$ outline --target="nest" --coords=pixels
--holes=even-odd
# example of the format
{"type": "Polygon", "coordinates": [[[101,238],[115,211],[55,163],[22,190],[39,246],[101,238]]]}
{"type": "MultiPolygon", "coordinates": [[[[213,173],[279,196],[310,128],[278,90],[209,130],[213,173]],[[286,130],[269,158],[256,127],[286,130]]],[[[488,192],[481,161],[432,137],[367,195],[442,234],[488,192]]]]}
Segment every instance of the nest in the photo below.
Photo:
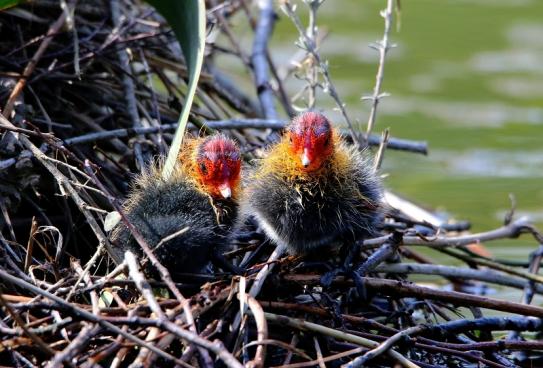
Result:
{"type": "MultiPolygon", "coordinates": [[[[107,216],[124,198],[133,175],[167,151],[185,95],[187,73],[178,44],[160,16],[143,3],[129,0],[105,2],[92,0],[62,10],[56,1],[32,2],[0,13],[2,40],[0,44],[0,184],[0,357],[7,366],[123,366],[271,366],[294,367],[323,366],[390,366],[395,363],[408,367],[482,366],[501,367],[542,365],[543,344],[538,338],[543,326],[543,308],[530,304],[534,295],[543,293],[538,270],[541,262],[543,237],[526,219],[515,219],[512,213],[501,228],[478,234],[469,234],[465,223],[438,225],[412,220],[400,206],[388,216],[379,238],[358,240],[354,261],[345,266],[338,260],[313,262],[279,253],[255,227],[239,236],[237,247],[224,256],[249,270],[243,277],[217,272],[200,275],[186,275],[185,282],[173,284],[165,272],[159,280],[147,280],[138,269],[137,259],[114,260],[108,251],[107,216]],[[504,238],[516,238],[525,233],[540,247],[525,262],[515,263],[473,253],[470,244],[504,238]],[[433,247],[470,267],[439,266],[416,251],[416,247],[433,247]],[[520,303],[483,296],[489,284],[525,290],[520,303]],[[415,274],[431,274],[437,282],[430,287],[410,281],[415,274]]],[[[213,62],[217,54],[232,54],[249,68],[253,67],[234,44],[210,44],[189,126],[194,135],[219,130],[237,138],[247,158],[261,151],[285,122],[268,117],[266,104],[256,102],[263,88],[257,84],[252,92],[241,91],[213,62]]],[[[228,19],[238,13],[252,21],[267,16],[266,11],[256,14],[241,0],[214,7],[207,17],[220,26],[220,34],[231,34],[228,19]]],[[[265,85],[289,114],[293,108],[284,97],[287,80],[277,77],[265,85]]],[[[421,143],[390,139],[388,147],[422,152],[421,143]]],[[[369,137],[369,143],[379,144],[379,137],[369,137]]]]}

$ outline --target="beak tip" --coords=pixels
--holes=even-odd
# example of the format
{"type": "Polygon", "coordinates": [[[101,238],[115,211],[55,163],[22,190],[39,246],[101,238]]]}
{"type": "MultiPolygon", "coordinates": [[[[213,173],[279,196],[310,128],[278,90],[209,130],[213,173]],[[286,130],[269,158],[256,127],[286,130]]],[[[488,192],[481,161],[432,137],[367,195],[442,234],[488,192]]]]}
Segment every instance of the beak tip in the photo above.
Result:
{"type": "Polygon", "coordinates": [[[304,154],[301,159],[301,162],[304,167],[307,168],[311,162],[309,158],[304,154]]]}
{"type": "Polygon", "coordinates": [[[231,189],[230,187],[222,187],[219,189],[221,194],[224,199],[228,199],[230,198],[232,194],[231,189]]]}

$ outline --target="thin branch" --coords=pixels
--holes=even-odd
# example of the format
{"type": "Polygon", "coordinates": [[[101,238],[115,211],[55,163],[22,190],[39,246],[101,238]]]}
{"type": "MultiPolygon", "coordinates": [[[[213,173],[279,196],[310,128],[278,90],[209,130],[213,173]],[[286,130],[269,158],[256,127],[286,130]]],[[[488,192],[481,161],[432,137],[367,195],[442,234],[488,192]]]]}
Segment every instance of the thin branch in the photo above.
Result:
{"type": "MultiPolygon", "coordinates": [[[[370,289],[378,291],[387,295],[416,297],[422,299],[429,299],[438,300],[451,303],[455,305],[470,306],[492,309],[505,312],[529,316],[543,317],[543,308],[529,305],[473,295],[459,292],[437,290],[426,287],[420,286],[410,282],[365,277],[364,279],[364,286],[370,289]]],[[[320,275],[284,275],[283,279],[287,281],[315,284],[320,282],[320,275]]],[[[333,282],[337,282],[350,284],[344,277],[336,277],[333,282]]]]}
{"type": "Polygon", "coordinates": [[[300,36],[299,40],[300,42],[299,46],[311,54],[319,67],[324,79],[325,84],[324,89],[331,97],[334,101],[341,114],[348,126],[353,142],[359,145],[360,148],[364,147],[366,144],[362,137],[357,134],[349,117],[346,110],[345,105],[341,100],[335,86],[332,82],[329,70],[328,64],[322,60],[315,44],[307,35],[302,24],[300,19],[296,13],[290,1],[286,0],[281,2],[281,8],[285,13],[293,22],[300,36]]]}
{"type": "Polygon", "coordinates": [[[377,108],[381,98],[388,96],[386,93],[381,93],[381,88],[384,75],[385,59],[386,55],[390,48],[395,46],[389,44],[389,35],[392,23],[393,15],[394,0],[387,0],[387,8],[383,10],[379,14],[384,18],[385,24],[383,38],[375,44],[369,46],[379,51],[379,63],[374,90],[372,96],[364,97],[361,99],[366,100],[370,100],[372,103],[371,109],[367,124],[366,133],[366,140],[371,133],[375,123],[377,111],[377,108]]]}
{"type": "MultiPolygon", "coordinates": [[[[350,334],[334,329],[310,322],[294,318],[292,318],[282,315],[278,315],[270,313],[265,313],[265,317],[269,321],[299,329],[299,330],[306,331],[306,330],[318,333],[338,339],[353,343],[365,347],[374,348],[379,345],[377,342],[358,336],[350,334]]],[[[421,368],[415,364],[398,352],[391,350],[387,352],[392,358],[400,363],[405,367],[412,368],[421,368]]]]}
{"type": "MultiPolygon", "coordinates": [[[[397,274],[417,274],[434,275],[446,277],[470,280],[475,280],[522,289],[530,282],[519,278],[511,277],[506,274],[487,269],[483,270],[479,270],[470,268],[439,265],[407,263],[400,263],[398,264],[383,264],[377,267],[374,271],[379,272],[397,274]]],[[[543,293],[543,285],[535,284],[535,291],[541,294],[543,293]]]]}
{"type": "Polygon", "coordinates": [[[10,116],[13,110],[16,100],[24,88],[30,76],[34,71],[39,61],[50,44],[53,38],[59,31],[65,22],[66,21],[67,13],[62,11],[58,19],[51,25],[37,50],[30,61],[26,66],[19,80],[18,80],[9,97],[2,113],[6,118],[10,116]]]}
{"type": "Polygon", "coordinates": [[[255,32],[255,36],[253,44],[253,50],[251,58],[254,72],[256,89],[264,115],[267,119],[277,119],[277,114],[274,103],[274,98],[269,81],[268,72],[268,62],[266,56],[267,45],[272,33],[275,19],[275,14],[272,0],[258,0],[259,17],[255,32]]]}
{"type": "MultiPolygon", "coordinates": [[[[173,131],[177,128],[177,124],[164,124],[156,127],[116,129],[108,131],[92,133],[65,139],[64,144],[68,146],[109,139],[113,137],[118,138],[139,135],[173,131]]],[[[280,130],[284,129],[288,122],[284,120],[260,119],[229,119],[227,120],[221,120],[213,121],[209,120],[203,121],[206,127],[219,130],[226,129],[243,129],[247,128],[258,129],[268,129],[280,130]]],[[[428,150],[426,142],[420,141],[414,141],[390,137],[386,146],[387,148],[397,150],[407,151],[426,155],[428,150]]],[[[372,146],[379,146],[382,141],[381,137],[374,135],[370,135],[368,143],[372,146]]],[[[348,134],[342,130],[341,134],[348,134]]]]}

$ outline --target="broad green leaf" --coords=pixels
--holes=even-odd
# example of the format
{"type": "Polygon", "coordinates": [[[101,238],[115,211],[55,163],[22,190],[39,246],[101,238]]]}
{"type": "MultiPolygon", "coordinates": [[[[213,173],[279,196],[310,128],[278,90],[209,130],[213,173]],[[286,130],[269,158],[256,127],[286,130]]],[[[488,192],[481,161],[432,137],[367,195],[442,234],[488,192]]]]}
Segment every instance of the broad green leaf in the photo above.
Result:
{"type": "Polygon", "coordinates": [[[151,5],[155,7],[168,22],[175,34],[179,42],[185,58],[189,74],[188,91],[178,122],[178,126],[162,172],[162,177],[167,180],[171,175],[176,162],[185,132],[191,107],[196,91],[198,81],[202,67],[205,45],[206,17],[204,0],[147,0],[151,5]]]}
{"type": "Polygon", "coordinates": [[[24,1],[22,0],[0,0],[0,11],[3,10],[13,7],[17,5],[22,2],[24,1]]]}

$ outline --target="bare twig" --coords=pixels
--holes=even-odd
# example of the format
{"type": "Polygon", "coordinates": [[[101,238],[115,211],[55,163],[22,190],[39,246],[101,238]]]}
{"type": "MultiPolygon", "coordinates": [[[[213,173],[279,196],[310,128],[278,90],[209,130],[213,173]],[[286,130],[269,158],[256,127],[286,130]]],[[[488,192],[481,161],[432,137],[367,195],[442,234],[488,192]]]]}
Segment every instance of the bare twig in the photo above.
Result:
{"type": "Polygon", "coordinates": [[[268,76],[268,64],[266,56],[267,45],[272,32],[275,19],[275,14],[272,0],[259,0],[258,5],[260,13],[255,32],[255,36],[253,44],[253,50],[251,58],[254,72],[256,89],[264,115],[267,119],[277,119],[277,113],[274,104],[274,99],[268,76]]]}
{"type": "Polygon", "coordinates": [[[34,71],[39,61],[50,44],[53,38],[53,36],[57,34],[66,20],[67,14],[63,11],[55,22],[51,25],[38,49],[30,61],[26,66],[20,78],[10,94],[2,113],[5,117],[9,117],[12,113],[15,102],[17,98],[24,88],[30,76],[34,71]]]}
{"type": "Polygon", "coordinates": [[[327,63],[322,60],[315,44],[314,41],[309,38],[306,33],[300,19],[296,13],[290,1],[286,0],[281,2],[281,8],[285,13],[293,22],[299,34],[299,46],[301,47],[312,55],[321,72],[325,82],[324,91],[328,93],[334,101],[342,116],[347,124],[353,140],[356,143],[361,147],[365,146],[365,142],[363,142],[363,137],[360,137],[356,132],[346,110],[345,105],[341,100],[335,86],[332,82],[327,63]]]}
{"type": "MultiPolygon", "coordinates": [[[[113,137],[117,138],[130,136],[172,131],[176,130],[177,124],[164,124],[156,127],[116,129],[114,130],[87,134],[71,138],[64,140],[64,144],[68,146],[109,139],[113,137]]],[[[258,119],[227,119],[229,120],[209,121],[204,121],[205,126],[212,129],[243,129],[247,128],[262,129],[272,129],[279,130],[284,129],[288,122],[284,120],[258,119]]],[[[416,153],[427,154],[427,146],[426,142],[420,141],[414,141],[390,137],[386,146],[390,149],[407,151],[416,153]]],[[[374,135],[370,135],[368,143],[372,146],[379,146],[382,141],[381,137],[374,135]]]]}
{"type": "MultiPolygon", "coordinates": [[[[472,306],[529,316],[543,317],[543,308],[534,306],[479,296],[459,292],[435,290],[427,287],[419,286],[410,282],[371,278],[367,277],[364,280],[364,286],[373,290],[377,290],[382,293],[398,296],[405,296],[416,297],[424,299],[433,299],[452,303],[456,305],[472,306]]],[[[320,281],[319,275],[285,275],[283,280],[312,284],[320,281]]],[[[334,282],[347,282],[343,277],[335,277],[334,282]]]]}
{"type": "Polygon", "coordinates": [[[379,100],[389,95],[386,93],[382,93],[381,88],[384,75],[385,57],[390,48],[395,47],[395,45],[389,43],[389,35],[392,23],[393,15],[394,0],[387,0],[387,7],[383,10],[380,13],[385,22],[385,27],[382,40],[381,40],[369,46],[379,51],[379,65],[376,77],[376,81],[373,93],[372,95],[363,97],[362,99],[372,101],[371,109],[367,124],[366,133],[366,140],[370,134],[374,126],[376,118],[378,104],[381,101],[379,100]]]}
{"type": "MultiPolygon", "coordinates": [[[[377,342],[358,336],[350,334],[337,330],[313,323],[289,317],[282,315],[278,315],[269,313],[265,313],[266,319],[273,322],[303,330],[307,330],[353,343],[365,347],[374,348],[379,345],[377,342]]],[[[405,367],[412,368],[420,367],[412,362],[396,351],[391,350],[387,352],[392,358],[400,363],[405,367]]]]}

